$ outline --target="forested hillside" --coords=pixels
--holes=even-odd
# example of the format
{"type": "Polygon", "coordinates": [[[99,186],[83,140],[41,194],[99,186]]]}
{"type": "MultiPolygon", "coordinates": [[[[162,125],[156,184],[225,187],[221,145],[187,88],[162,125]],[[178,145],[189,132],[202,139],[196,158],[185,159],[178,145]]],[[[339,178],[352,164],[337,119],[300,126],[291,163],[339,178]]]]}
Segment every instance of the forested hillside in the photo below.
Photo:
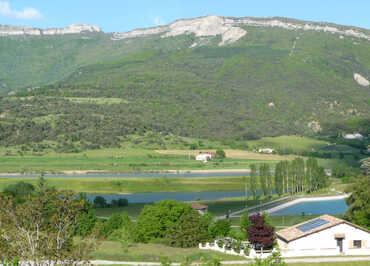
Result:
{"type": "Polygon", "coordinates": [[[370,133],[370,86],[361,86],[354,78],[355,72],[368,79],[370,75],[370,41],[363,39],[324,32],[296,30],[266,27],[256,27],[243,25],[246,35],[232,44],[218,46],[221,36],[201,37],[186,35],[164,38],[157,35],[112,41],[109,34],[97,33],[80,36],[36,37],[14,37],[0,38],[2,58],[8,56],[7,65],[1,64],[3,89],[42,86],[38,88],[18,91],[15,95],[4,95],[0,101],[0,145],[13,145],[31,142],[54,141],[79,143],[83,142],[102,147],[118,144],[128,134],[140,134],[147,131],[201,138],[244,140],[287,134],[312,135],[318,134],[333,135],[344,132],[358,131],[366,135],[370,133]],[[51,44],[53,49],[47,50],[51,44]]]}

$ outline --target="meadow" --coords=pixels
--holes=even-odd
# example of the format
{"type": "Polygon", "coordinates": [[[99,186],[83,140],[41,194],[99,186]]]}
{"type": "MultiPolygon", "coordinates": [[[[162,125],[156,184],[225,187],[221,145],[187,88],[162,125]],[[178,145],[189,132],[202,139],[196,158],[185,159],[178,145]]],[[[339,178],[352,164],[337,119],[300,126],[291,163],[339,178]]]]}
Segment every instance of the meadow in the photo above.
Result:
{"type": "MultiPolygon", "coordinates": [[[[223,160],[216,160],[206,163],[197,161],[189,155],[194,154],[195,151],[183,150],[174,154],[169,154],[172,152],[157,152],[153,150],[133,148],[110,148],[112,149],[89,150],[78,153],[63,153],[49,152],[39,156],[29,154],[21,155],[13,153],[10,155],[0,157],[0,173],[38,173],[47,172],[56,173],[66,171],[73,171],[98,172],[102,171],[114,173],[127,172],[157,171],[176,170],[193,170],[226,169],[248,169],[251,163],[267,163],[274,164],[283,159],[291,159],[291,156],[263,155],[245,151],[231,151],[227,150],[228,153],[237,154],[243,154],[243,156],[230,156],[223,160]]],[[[6,154],[6,149],[1,147],[0,154],[6,154]]]]}
{"type": "MultiPolygon", "coordinates": [[[[72,190],[76,192],[112,194],[138,193],[159,192],[191,192],[214,191],[225,191],[240,190],[244,189],[244,177],[213,177],[191,178],[115,178],[105,177],[107,178],[45,178],[49,185],[53,186],[59,190],[72,190]]],[[[38,177],[33,178],[0,178],[0,192],[8,185],[22,181],[30,183],[34,185],[38,182],[38,177]]]]}

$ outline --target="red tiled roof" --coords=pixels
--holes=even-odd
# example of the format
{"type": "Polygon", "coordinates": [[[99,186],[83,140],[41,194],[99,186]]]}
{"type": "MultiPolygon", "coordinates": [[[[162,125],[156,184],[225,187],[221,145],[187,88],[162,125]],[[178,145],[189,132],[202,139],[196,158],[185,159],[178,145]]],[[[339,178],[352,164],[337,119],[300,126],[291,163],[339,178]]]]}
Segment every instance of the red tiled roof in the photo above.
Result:
{"type": "Polygon", "coordinates": [[[195,202],[192,202],[188,203],[192,208],[196,210],[201,210],[209,208],[207,207],[209,206],[203,205],[195,202]]]}

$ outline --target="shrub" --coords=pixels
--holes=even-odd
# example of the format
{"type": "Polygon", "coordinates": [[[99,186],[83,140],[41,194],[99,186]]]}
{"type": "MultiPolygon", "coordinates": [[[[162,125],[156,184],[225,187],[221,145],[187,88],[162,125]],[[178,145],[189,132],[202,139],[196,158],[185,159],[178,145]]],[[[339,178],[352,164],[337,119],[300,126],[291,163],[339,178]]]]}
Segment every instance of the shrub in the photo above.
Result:
{"type": "Polygon", "coordinates": [[[101,230],[101,235],[104,237],[108,237],[112,235],[116,230],[124,228],[130,231],[131,230],[132,232],[133,224],[128,215],[126,212],[124,212],[120,214],[117,213],[112,215],[107,222],[105,222],[101,230]]]}
{"type": "Polygon", "coordinates": [[[94,200],[93,204],[95,208],[105,208],[107,205],[107,203],[104,197],[100,196],[96,196],[94,200]]]}
{"type": "Polygon", "coordinates": [[[230,221],[226,220],[219,220],[211,226],[209,230],[210,230],[211,236],[215,238],[218,237],[224,237],[228,235],[231,229],[231,225],[230,221]]]}
{"type": "Polygon", "coordinates": [[[200,219],[200,214],[195,211],[186,212],[181,216],[179,221],[173,224],[169,227],[167,232],[166,237],[170,246],[186,248],[189,247],[194,247],[203,242],[203,243],[210,239],[208,232],[208,227],[205,220],[200,219]]]}
{"type": "Polygon", "coordinates": [[[155,203],[154,205],[146,205],[142,210],[137,220],[136,227],[136,238],[138,242],[146,243],[154,239],[159,238],[165,238],[167,234],[169,228],[173,226],[180,221],[182,216],[184,213],[195,212],[188,204],[182,202],[178,202],[174,200],[164,200],[155,203]]]}
{"type": "Polygon", "coordinates": [[[92,231],[96,224],[97,220],[94,210],[93,210],[90,206],[88,212],[85,213],[81,215],[78,219],[76,231],[76,235],[83,236],[81,237],[86,237],[90,235],[92,231]]]}

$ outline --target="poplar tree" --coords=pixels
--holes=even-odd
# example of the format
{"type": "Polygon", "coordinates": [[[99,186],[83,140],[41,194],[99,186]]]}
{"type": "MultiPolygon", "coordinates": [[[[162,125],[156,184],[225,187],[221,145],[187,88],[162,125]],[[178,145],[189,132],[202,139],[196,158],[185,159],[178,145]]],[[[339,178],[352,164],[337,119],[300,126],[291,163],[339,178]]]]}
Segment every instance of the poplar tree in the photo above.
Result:
{"type": "Polygon", "coordinates": [[[250,185],[249,186],[251,191],[253,195],[253,199],[256,199],[257,197],[257,171],[255,163],[250,165],[251,171],[249,181],[250,181],[250,185]]]}
{"type": "Polygon", "coordinates": [[[275,167],[274,183],[275,191],[279,196],[283,194],[284,187],[283,184],[283,180],[283,162],[282,161],[278,163],[277,163],[275,167]]]}
{"type": "Polygon", "coordinates": [[[269,188],[268,190],[267,176],[268,178],[267,174],[266,169],[267,171],[266,165],[268,164],[262,164],[261,166],[260,164],[259,173],[260,184],[261,186],[262,192],[264,196],[268,196],[269,193],[268,192],[269,188]]]}

